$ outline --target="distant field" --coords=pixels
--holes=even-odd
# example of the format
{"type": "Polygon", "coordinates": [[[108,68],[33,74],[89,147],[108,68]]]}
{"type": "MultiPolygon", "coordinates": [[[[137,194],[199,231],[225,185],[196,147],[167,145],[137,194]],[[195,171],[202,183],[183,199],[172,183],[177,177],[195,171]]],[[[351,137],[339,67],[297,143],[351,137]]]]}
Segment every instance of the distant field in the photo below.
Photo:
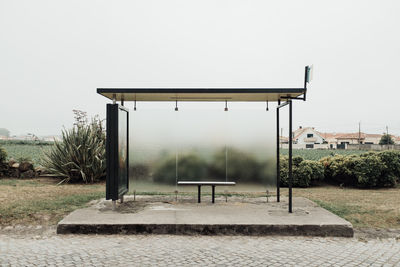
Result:
{"type": "Polygon", "coordinates": [[[47,145],[43,145],[21,144],[1,144],[2,147],[6,150],[8,157],[9,158],[13,158],[17,160],[21,158],[25,158],[31,160],[32,160],[35,165],[39,165],[41,157],[43,156],[43,152],[44,150],[48,150],[51,146],[47,145]]]}
{"type": "MultiPolygon", "coordinates": [[[[21,144],[19,143],[10,143],[0,142],[0,146],[2,146],[7,152],[9,158],[19,159],[20,158],[27,158],[31,160],[36,164],[39,164],[40,159],[43,155],[43,150],[47,150],[52,146],[47,143],[42,144],[26,143],[21,144]]],[[[327,150],[297,149],[293,149],[293,155],[302,157],[309,160],[318,160],[324,157],[328,156],[332,156],[336,154],[344,155],[357,154],[365,153],[367,151],[357,150],[327,150]]],[[[288,149],[281,149],[281,155],[288,155],[288,149]]]]}
{"type": "MultiPolygon", "coordinates": [[[[293,149],[293,156],[300,156],[308,160],[318,160],[324,157],[336,155],[342,155],[361,154],[366,152],[368,151],[358,150],[323,150],[303,149],[293,149]]],[[[281,152],[282,155],[288,155],[288,149],[282,149],[281,152]]]]}

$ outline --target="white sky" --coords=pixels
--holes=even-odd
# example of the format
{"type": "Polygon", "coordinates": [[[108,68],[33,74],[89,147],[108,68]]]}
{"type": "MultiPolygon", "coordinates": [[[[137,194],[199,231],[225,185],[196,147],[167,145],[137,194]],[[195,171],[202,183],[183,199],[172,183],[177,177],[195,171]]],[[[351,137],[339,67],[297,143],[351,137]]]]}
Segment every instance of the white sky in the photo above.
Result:
{"type": "Polygon", "coordinates": [[[313,126],[322,131],[357,131],[360,120],[362,131],[381,133],[387,124],[391,133],[400,134],[399,98],[400,94],[400,1],[297,1],[206,0],[80,1],[32,1],[0,0],[0,127],[8,128],[14,134],[34,133],[38,135],[59,134],[63,125],[70,126],[73,120],[72,109],[81,109],[104,117],[107,100],[96,94],[96,87],[176,86],[287,87],[302,87],[305,65],[314,64],[314,79],[309,89],[307,102],[296,102],[294,106],[294,126],[313,126]]]}

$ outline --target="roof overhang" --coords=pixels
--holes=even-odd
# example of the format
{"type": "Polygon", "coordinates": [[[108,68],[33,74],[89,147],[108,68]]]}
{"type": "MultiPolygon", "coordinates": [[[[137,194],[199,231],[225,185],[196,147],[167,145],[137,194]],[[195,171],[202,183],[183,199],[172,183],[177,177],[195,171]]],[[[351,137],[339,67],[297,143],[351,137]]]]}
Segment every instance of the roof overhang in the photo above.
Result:
{"type": "Polygon", "coordinates": [[[262,101],[275,101],[289,99],[304,99],[300,97],[306,94],[306,88],[98,88],[96,92],[112,100],[121,101],[241,101],[245,102],[262,101]]]}

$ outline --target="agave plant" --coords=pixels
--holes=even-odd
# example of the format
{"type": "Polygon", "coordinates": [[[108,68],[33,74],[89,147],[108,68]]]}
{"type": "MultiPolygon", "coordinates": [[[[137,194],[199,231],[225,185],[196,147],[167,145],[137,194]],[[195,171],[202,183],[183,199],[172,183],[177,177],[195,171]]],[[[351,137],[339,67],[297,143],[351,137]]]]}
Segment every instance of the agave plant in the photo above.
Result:
{"type": "Polygon", "coordinates": [[[75,182],[82,181],[86,183],[92,183],[100,179],[105,177],[106,171],[105,146],[105,134],[103,129],[102,122],[98,117],[93,118],[90,123],[87,123],[86,114],[79,111],[74,111],[74,113],[85,117],[80,117],[71,129],[62,131],[62,137],[61,141],[56,141],[52,148],[44,152],[44,157],[42,163],[43,167],[50,173],[65,178],[59,183],[70,182],[75,182]]]}

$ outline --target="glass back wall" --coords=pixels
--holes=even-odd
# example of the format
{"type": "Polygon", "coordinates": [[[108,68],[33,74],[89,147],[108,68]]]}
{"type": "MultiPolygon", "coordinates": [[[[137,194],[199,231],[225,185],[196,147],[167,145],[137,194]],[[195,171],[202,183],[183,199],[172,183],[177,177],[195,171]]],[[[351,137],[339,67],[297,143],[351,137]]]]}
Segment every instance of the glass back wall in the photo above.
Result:
{"type": "Polygon", "coordinates": [[[276,120],[275,105],[269,105],[269,111],[266,111],[266,103],[228,103],[228,111],[224,111],[225,107],[225,102],[210,103],[178,102],[178,111],[175,111],[175,103],[138,102],[136,112],[130,106],[130,190],[140,192],[172,192],[176,189],[180,191],[196,191],[196,187],[176,187],[176,181],[194,180],[235,181],[237,185],[226,189],[230,191],[245,191],[264,192],[269,187],[275,187],[276,176],[275,172],[276,138],[276,120]]]}

